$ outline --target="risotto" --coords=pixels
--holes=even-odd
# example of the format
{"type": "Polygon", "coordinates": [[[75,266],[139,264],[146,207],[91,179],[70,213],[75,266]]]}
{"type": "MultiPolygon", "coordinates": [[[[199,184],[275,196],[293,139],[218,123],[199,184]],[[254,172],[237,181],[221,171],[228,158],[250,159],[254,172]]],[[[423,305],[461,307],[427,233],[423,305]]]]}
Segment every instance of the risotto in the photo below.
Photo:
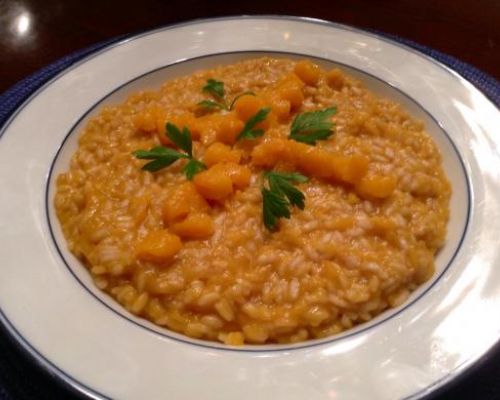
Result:
{"type": "Polygon", "coordinates": [[[85,125],[68,171],[58,176],[55,208],[70,250],[82,261],[97,285],[132,313],[187,336],[231,345],[298,342],[338,334],[405,302],[411,292],[434,275],[434,257],[445,241],[451,189],[441,165],[440,153],[421,122],[415,120],[397,104],[370,93],[363,84],[337,69],[327,71],[308,60],[258,58],[218,67],[164,83],[159,90],[134,93],[123,104],[105,107],[85,125]]]}

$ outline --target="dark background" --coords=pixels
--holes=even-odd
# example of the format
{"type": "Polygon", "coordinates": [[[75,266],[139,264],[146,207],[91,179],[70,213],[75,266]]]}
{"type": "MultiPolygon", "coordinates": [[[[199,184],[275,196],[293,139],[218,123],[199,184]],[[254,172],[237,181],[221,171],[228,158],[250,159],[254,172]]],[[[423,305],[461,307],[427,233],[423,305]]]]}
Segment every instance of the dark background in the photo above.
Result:
{"type": "MultiPolygon", "coordinates": [[[[175,1],[161,0],[58,1],[52,0],[0,0],[0,93],[18,81],[42,67],[76,50],[117,36],[146,30],[167,24],[193,19],[229,15],[254,14],[281,14],[314,17],[399,36],[446,53],[471,64],[500,80],[500,0],[343,0],[282,2],[264,1],[234,1],[230,2],[182,0],[175,1]]],[[[0,399],[74,399],[70,394],[44,372],[30,362],[14,345],[4,333],[0,332],[0,399]]],[[[480,364],[453,385],[438,393],[437,399],[479,399],[483,400],[500,399],[500,349],[498,345],[480,364]]]]}
{"type": "Polygon", "coordinates": [[[153,28],[161,25],[193,19],[227,15],[252,14],[283,14],[315,17],[398,35],[449,54],[472,64],[500,80],[500,0],[332,0],[318,1],[308,0],[281,2],[255,0],[211,1],[179,0],[89,0],[83,1],[65,0],[0,0],[0,92],[4,91],[7,87],[43,66],[75,50],[116,36],[153,28]],[[18,32],[19,15],[27,15],[30,19],[29,29],[21,36],[18,32]]]}

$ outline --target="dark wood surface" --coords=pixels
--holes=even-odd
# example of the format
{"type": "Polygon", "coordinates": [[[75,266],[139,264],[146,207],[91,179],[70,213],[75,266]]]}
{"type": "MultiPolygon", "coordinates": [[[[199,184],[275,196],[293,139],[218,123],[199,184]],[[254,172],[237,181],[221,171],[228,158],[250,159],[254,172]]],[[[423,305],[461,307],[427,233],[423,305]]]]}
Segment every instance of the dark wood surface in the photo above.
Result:
{"type": "MultiPolygon", "coordinates": [[[[447,53],[471,64],[500,80],[500,0],[336,0],[285,2],[260,1],[233,2],[182,0],[178,1],[158,0],[102,0],[68,1],[42,0],[0,0],[0,93],[29,74],[71,52],[116,36],[151,29],[162,25],[194,19],[228,15],[255,14],[282,14],[315,17],[400,36],[447,53]]],[[[27,360],[6,337],[4,333],[0,333],[0,387],[0,398],[25,399],[41,399],[74,398],[47,375],[27,360]],[[22,380],[13,379],[12,375],[1,372],[12,369],[22,380]]],[[[500,349],[496,348],[487,359],[452,386],[439,393],[438,399],[500,399],[500,349]]]]}
{"type": "Polygon", "coordinates": [[[365,0],[274,2],[270,0],[236,1],[231,2],[183,0],[176,1],[160,0],[87,0],[83,1],[65,0],[0,0],[0,92],[32,72],[72,51],[115,36],[149,29],[162,25],[197,18],[241,14],[277,14],[300,15],[325,19],[402,36],[449,54],[474,65],[500,79],[500,0],[365,0]],[[23,34],[22,23],[22,16],[29,17],[29,27],[23,34]]]}

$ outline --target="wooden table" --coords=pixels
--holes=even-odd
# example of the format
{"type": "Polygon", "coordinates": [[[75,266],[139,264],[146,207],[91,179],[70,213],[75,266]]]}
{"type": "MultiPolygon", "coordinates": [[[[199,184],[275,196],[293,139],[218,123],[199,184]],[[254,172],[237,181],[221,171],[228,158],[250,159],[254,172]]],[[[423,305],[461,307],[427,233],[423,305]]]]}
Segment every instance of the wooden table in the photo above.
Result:
{"type": "MultiPolygon", "coordinates": [[[[0,0],[0,93],[29,74],[69,53],[87,46],[119,35],[132,33],[190,19],[229,15],[254,14],[282,14],[315,17],[400,36],[449,54],[471,64],[500,80],[500,1],[496,0],[398,0],[335,0],[287,2],[280,4],[259,0],[245,2],[235,1],[231,2],[186,0],[171,2],[164,0],[88,0],[84,1],[68,0],[0,0]]],[[[5,341],[5,334],[0,333],[3,340],[0,345],[0,363],[17,371],[26,381],[26,386],[0,377],[7,394],[16,399],[36,399],[74,398],[37,367],[30,363],[13,344],[5,341]],[[40,382],[44,388],[43,394],[34,389],[40,382]]],[[[452,386],[438,395],[438,399],[452,398],[457,400],[475,398],[483,400],[500,398],[500,384],[496,382],[500,373],[500,345],[482,363],[452,386]]]]}

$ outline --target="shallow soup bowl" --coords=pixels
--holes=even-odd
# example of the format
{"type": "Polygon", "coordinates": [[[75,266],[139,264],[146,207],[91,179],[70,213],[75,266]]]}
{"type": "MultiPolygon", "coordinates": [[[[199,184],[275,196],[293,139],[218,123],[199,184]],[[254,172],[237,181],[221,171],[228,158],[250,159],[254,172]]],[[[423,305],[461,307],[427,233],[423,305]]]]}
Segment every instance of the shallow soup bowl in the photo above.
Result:
{"type": "Polygon", "coordinates": [[[494,242],[494,220],[500,216],[500,185],[492,166],[499,162],[498,139],[494,135],[498,109],[467,81],[433,60],[377,36],[315,20],[261,17],[200,21],[152,31],[109,46],[76,64],[37,91],[21,106],[0,131],[0,158],[3,185],[9,189],[0,199],[1,242],[0,295],[1,320],[20,345],[53,374],[74,389],[93,398],[163,398],[166,392],[175,398],[260,398],[294,399],[421,398],[457,377],[490,349],[500,335],[500,322],[490,318],[500,304],[500,274],[494,267],[500,258],[494,242]],[[83,127],[103,106],[119,104],[135,91],[157,88],[165,81],[205,69],[261,56],[295,59],[309,58],[325,68],[335,67],[361,81],[371,92],[402,105],[414,118],[421,120],[442,154],[443,168],[452,186],[447,239],[436,258],[436,270],[432,278],[413,292],[405,303],[336,336],[289,345],[255,345],[231,346],[189,338],[134,316],[95,286],[85,266],[68,251],[53,205],[56,176],[67,170],[83,127]],[[240,34],[229,40],[226,33],[237,30],[240,34]]]}

